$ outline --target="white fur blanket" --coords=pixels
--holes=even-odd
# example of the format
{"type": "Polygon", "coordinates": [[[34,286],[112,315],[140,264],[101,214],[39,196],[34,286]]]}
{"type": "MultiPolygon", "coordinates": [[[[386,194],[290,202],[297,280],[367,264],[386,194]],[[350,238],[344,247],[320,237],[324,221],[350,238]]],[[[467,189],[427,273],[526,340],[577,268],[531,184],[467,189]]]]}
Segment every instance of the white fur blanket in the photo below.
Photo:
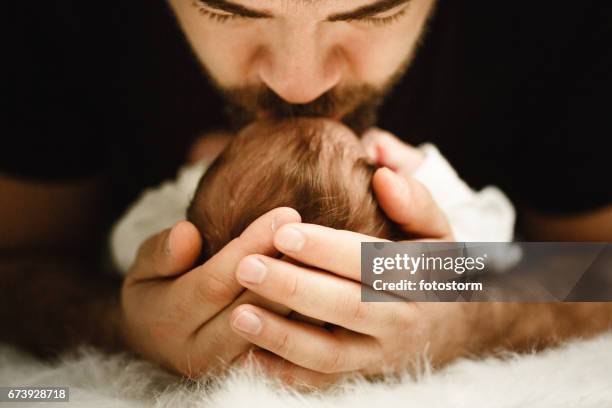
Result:
{"type": "MultiPolygon", "coordinates": [[[[380,383],[357,382],[343,385],[325,394],[297,394],[245,371],[233,373],[229,378],[212,387],[197,383],[186,383],[142,361],[123,355],[104,355],[94,351],[84,351],[66,357],[56,364],[44,364],[7,346],[0,346],[0,386],[70,386],[70,407],[223,407],[234,408],[250,406],[263,408],[344,407],[470,407],[534,407],[538,408],[565,407],[612,407],[612,332],[589,340],[575,341],[558,348],[539,353],[522,355],[509,354],[503,358],[491,358],[480,360],[461,360],[436,373],[430,373],[426,368],[417,379],[407,375],[400,381],[380,383]]],[[[51,407],[61,407],[62,403],[50,403],[51,407]]],[[[20,403],[13,406],[23,407],[27,405],[20,403]]],[[[46,405],[38,403],[37,408],[46,405]]]]}

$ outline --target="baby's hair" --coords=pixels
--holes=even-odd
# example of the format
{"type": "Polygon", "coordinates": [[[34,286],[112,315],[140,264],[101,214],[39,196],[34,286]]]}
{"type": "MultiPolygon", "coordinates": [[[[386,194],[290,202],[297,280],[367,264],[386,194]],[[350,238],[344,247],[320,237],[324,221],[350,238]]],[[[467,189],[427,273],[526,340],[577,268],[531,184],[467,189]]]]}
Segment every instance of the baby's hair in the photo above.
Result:
{"type": "Polygon", "coordinates": [[[211,166],[200,181],[186,216],[199,230],[203,238],[203,260],[208,259],[233,239],[239,236],[245,228],[261,215],[277,207],[291,207],[298,211],[304,222],[357,232],[372,236],[392,238],[394,229],[393,225],[380,210],[371,188],[371,181],[375,168],[367,159],[364,150],[356,136],[347,128],[338,123],[321,119],[295,119],[281,122],[258,122],[248,126],[237,135],[211,166]]]}

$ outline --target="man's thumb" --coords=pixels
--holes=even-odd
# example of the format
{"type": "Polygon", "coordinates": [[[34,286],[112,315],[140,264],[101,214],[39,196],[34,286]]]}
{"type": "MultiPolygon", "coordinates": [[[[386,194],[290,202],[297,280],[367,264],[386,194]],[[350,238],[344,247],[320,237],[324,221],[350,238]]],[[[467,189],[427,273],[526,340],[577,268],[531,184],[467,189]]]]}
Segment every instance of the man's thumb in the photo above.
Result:
{"type": "Polygon", "coordinates": [[[136,261],[128,273],[132,279],[141,280],[175,276],[187,272],[194,264],[200,255],[202,244],[202,238],[195,226],[191,223],[186,221],[180,221],[171,228],[165,230],[147,239],[141,246],[138,252],[136,261]]]}
{"type": "Polygon", "coordinates": [[[435,239],[452,241],[452,233],[447,218],[436,203],[426,187],[413,178],[399,175],[387,168],[379,168],[374,175],[372,183],[376,197],[382,209],[391,220],[397,224],[407,233],[427,239],[435,239]]]}

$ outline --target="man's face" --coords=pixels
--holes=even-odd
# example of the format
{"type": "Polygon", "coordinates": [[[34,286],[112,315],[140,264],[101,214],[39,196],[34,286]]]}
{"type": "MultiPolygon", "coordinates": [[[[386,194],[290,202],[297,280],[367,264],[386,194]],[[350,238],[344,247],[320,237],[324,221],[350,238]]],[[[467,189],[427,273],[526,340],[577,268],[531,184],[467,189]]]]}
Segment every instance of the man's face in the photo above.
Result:
{"type": "Polygon", "coordinates": [[[379,104],[385,91],[399,78],[410,61],[435,0],[169,0],[194,51],[210,76],[240,114],[250,119],[281,116],[326,116],[349,122],[357,117],[369,117],[379,104]]]}

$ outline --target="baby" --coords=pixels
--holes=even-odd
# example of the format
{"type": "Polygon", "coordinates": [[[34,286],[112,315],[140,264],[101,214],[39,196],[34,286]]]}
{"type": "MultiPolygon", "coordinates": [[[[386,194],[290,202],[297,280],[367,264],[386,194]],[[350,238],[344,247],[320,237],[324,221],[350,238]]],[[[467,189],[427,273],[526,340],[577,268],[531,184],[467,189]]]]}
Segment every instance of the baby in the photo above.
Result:
{"type": "MultiPolygon", "coordinates": [[[[200,231],[204,241],[202,261],[208,259],[244,230],[252,221],[273,208],[285,206],[297,209],[304,222],[353,231],[390,240],[405,238],[379,208],[371,188],[371,179],[376,168],[370,161],[361,141],[350,129],[335,121],[311,118],[304,118],[277,122],[257,122],[248,126],[235,136],[206,172],[208,162],[202,161],[182,169],[177,181],[166,183],[156,190],[147,191],[114,228],[111,244],[115,264],[125,273],[133,261],[139,245],[149,236],[187,217],[200,231]]],[[[425,184],[448,218],[456,241],[511,241],[514,224],[514,209],[507,199],[497,188],[489,187],[476,194],[460,179],[434,146],[426,145],[420,148],[424,158],[411,175],[425,184]]],[[[414,156],[406,155],[406,168],[414,167],[414,156]]]]}
{"type": "Polygon", "coordinates": [[[211,257],[257,218],[272,209],[284,206],[294,208],[302,217],[303,222],[359,232],[368,235],[392,239],[396,237],[393,225],[379,209],[371,188],[371,181],[375,168],[369,161],[363,146],[355,135],[347,128],[335,122],[315,119],[301,119],[277,123],[258,122],[247,127],[234,138],[201,179],[187,213],[187,219],[196,226],[203,236],[205,258],[211,257]]]}

